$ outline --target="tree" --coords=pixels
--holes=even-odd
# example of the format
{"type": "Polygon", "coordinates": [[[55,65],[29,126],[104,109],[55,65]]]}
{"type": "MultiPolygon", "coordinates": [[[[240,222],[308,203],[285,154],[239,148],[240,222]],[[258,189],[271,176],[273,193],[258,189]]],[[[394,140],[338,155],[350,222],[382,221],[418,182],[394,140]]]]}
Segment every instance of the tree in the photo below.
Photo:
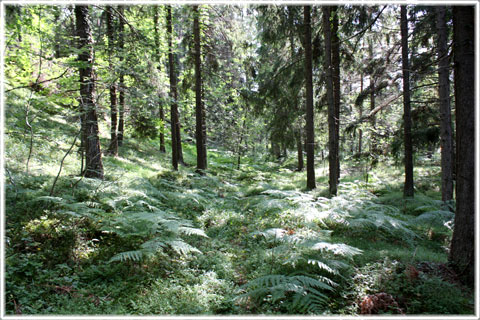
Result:
{"type": "MultiPolygon", "coordinates": [[[[123,146],[124,130],[125,105],[125,89],[124,71],[121,69],[119,79],[119,118],[117,139],[118,141],[118,146],[123,146]]],[[[123,14],[124,10],[124,6],[118,6],[119,20],[118,34],[119,38],[118,45],[120,52],[120,64],[122,64],[124,53],[124,25],[125,23],[123,14]]]]}
{"type": "Polygon", "coordinates": [[[171,126],[171,135],[172,163],[174,170],[178,170],[178,159],[177,136],[177,125],[178,120],[177,105],[177,81],[175,71],[175,66],[173,48],[172,39],[173,35],[172,26],[172,11],[171,6],[167,6],[167,32],[169,52],[168,56],[169,62],[169,69],[170,91],[171,106],[170,110],[171,126]]]}
{"type": "Polygon", "coordinates": [[[327,92],[328,114],[328,128],[329,162],[329,189],[330,195],[337,195],[337,183],[338,179],[337,174],[337,153],[336,148],[338,143],[336,140],[336,121],[335,116],[336,116],[334,92],[332,57],[332,35],[330,18],[331,14],[331,9],[329,6],[323,7],[323,24],[324,32],[325,54],[325,63],[327,92]]]}
{"type": "MultiPolygon", "coordinates": [[[[110,144],[108,149],[109,153],[115,156],[118,154],[117,124],[117,99],[116,86],[115,82],[111,82],[109,88],[110,99],[111,117],[111,139],[110,144]]],[[[109,67],[109,71],[115,78],[114,72],[113,59],[114,47],[114,31],[113,22],[112,7],[107,5],[106,10],[106,19],[107,29],[108,47],[109,67]]]]}
{"type": "Polygon", "coordinates": [[[311,29],[311,18],[310,16],[311,6],[304,6],[304,40],[305,62],[305,79],[306,101],[306,128],[307,144],[306,148],[307,158],[307,189],[311,190],[316,188],[315,178],[314,155],[314,121],[313,98],[312,64],[312,52],[311,29]]]}
{"type": "Polygon", "coordinates": [[[404,197],[414,197],[413,169],[413,150],[411,132],[411,116],[410,93],[410,77],[408,55],[408,29],[407,10],[406,6],[401,6],[401,32],[402,54],[403,85],[404,123],[404,156],[405,174],[404,197]]]}
{"type": "Polygon", "coordinates": [[[454,73],[456,130],[456,208],[453,234],[449,259],[454,268],[467,284],[473,286],[475,270],[475,237],[474,233],[475,223],[475,103],[475,50],[475,31],[474,6],[453,6],[454,44],[454,73]]]}
{"type": "Polygon", "coordinates": [[[336,172],[336,184],[338,185],[340,177],[340,159],[339,155],[340,127],[340,114],[341,92],[340,63],[340,42],[338,26],[339,26],[338,11],[338,6],[332,6],[331,9],[331,49],[332,77],[333,86],[334,108],[335,141],[335,150],[336,172]]]}
{"type": "Polygon", "coordinates": [[[437,38],[438,75],[439,83],[438,89],[440,110],[441,124],[440,140],[441,144],[441,161],[442,183],[442,201],[448,201],[453,199],[453,179],[452,152],[453,148],[452,143],[452,129],[450,99],[449,63],[448,59],[447,36],[446,12],[447,8],[444,6],[440,7],[435,7],[436,18],[437,38]]]}
{"type": "MultiPolygon", "coordinates": [[[[158,25],[159,21],[158,16],[158,6],[154,6],[154,29],[155,51],[155,57],[158,63],[160,64],[160,46],[158,25]]],[[[160,126],[159,135],[160,151],[163,153],[167,152],[166,151],[165,146],[164,129],[164,125],[165,119],[163,105],[161,101],[159,104],[159,108],[160,126]]]]}
{"type": "Polygon", "coordinates": [[[197,161],[197,171],[203,174],[207,166],[206,149],[205,124],[202,97],[202,86],[201,63],[201,54],[199,16],[199,11],[198,6],[194,5],[193,8],[193,15],[194,49],[195,71],[195,90],[196,130],[196,139],[197,161]]]}
{"type": "Polygon", "coordinates": [[[76,28],[76,32],[79,39],[78,48],[80,52],[78,58],[79,64],[80,86],[80,110],[82,114],[82,135],[83,145],[85,149],[85,177],[103,179],[103,168],[99,137],[98,124],[94,94],[95,85],[93,73],[93,42],[90,23],[88,15],[88,6],[80,5],[75,5],[76,28]]]}

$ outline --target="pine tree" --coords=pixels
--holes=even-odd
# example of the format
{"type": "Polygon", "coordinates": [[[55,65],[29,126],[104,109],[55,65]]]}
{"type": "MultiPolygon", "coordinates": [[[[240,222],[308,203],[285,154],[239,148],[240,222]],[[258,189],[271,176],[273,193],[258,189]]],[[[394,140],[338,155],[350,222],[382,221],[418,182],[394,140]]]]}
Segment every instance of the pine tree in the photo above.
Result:
{"type": "Polygon", "coordinates": [[[314,155],[314,121],[313,98],[312,64],[312,52],[311,29],[311,13],[310,15],[311,7],[309,6],[304,6],[304,31],[305,71],[306,108],[306,126],[307,144],[306,148],[307,156],[307,189],[311,190],[316,188],[315,178],[314,155]]]}
{"type": "Polygon", "coordinates": [[[88,11],[88,6],[80,5],[75,5],[76,29],[79,40],[78,48],[80,52],[78,58],[81,63],[79,68],[80,80],[80,108],[82,115],[82,129],[83,133],[82,138],[85,151],[85,177],[103,179],[103,175],[102,152],[101,154],[98,126],[98,122],[94,97],[95,82],[94,81],[92,60],[93,62],[93,41],[91,28],[88,11]]]}
{"type": "Polygon", "coordinates": [[[403,85],[404,123],[404,154],[405,174],[404,197],[414,197],[413,169],[413,150],[411,132],[411,116],[410,93],[410,76],[408,54],[408,29],[407,10],[406,6],[401,6],[401,30],[402,52],[403,85]]]}

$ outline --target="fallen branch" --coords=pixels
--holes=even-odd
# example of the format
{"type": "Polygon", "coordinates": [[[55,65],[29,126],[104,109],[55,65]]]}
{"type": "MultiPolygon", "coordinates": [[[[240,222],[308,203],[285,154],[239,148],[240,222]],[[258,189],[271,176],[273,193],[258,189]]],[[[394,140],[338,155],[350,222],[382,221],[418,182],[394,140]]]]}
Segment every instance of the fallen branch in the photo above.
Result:
{"type": "Polygon", "coordinates": [[[402,92],[400,94],[392,96],[385,100],[379,105],[375,108],[371,110],[368,114],[360,118],[347,126],[346,129],[347,132],[352,130],[359,124],[371,118],[377,113],[381,110],[389,105],[396,100],[402,96],[402,92]]]}

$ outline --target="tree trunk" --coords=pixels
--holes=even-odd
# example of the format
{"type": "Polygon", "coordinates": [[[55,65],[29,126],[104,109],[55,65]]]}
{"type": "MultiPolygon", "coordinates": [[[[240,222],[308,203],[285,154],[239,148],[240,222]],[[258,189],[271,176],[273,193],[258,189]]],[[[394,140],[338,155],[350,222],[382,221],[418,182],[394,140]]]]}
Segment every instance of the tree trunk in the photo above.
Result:
{"type": "Polygon", "coordinates": [[[401,6],[401,32],[402,54],[403,83],[404,115],[404,154],[405,174],[404,197],[414,197],[413,167],[413,150],[411,132],[411,117],[409,72],[408,49],[408,29],[407,10],[406,6],[401,6]]]}
{"type": "Polygon", "coordinates": [[[168,56],[169,60],[169,71],[170,91],[169,93],[171,101],[170,118],[171,116],[171,133],[172,165],[174,170],[178,170],[178,149],[177,136],[178,138],[177,129],[178,116],[177,107],[177,83],[176,79],[174,58],[173,49],[172,39],[173,35],[172,26],[172,20],[171,7],[169,4],[167,7],[167,31],[169,52],[168,56]]]}
{"type": "Polygon", "coordinates": [[[205,140],[203,134],[203,126],[204,122],[203,117],[204,116],[202,108],[202,87],[201,64],[201,54],[200,37],[199,14],[198,6],[196,4],[193,8],[193,13],[194,17],[193,24],[194,41],[195,81],[196,104],[195,108],[196,114],[196,140],[197,162],[197,171],[202,174],[205,174],[204,170],[206,169],[206,158],[204,154],[204,148],[205,140]]]}
{"type": "Polygon", "coordinates": [[[296,132],[296,136],[297,154],[297,160],[298,158],[297,165],[297,171],[303,171],[304,165],[303,153],[302,140],[302,133],[301,129],[298,129],[296,132]]]}
{"type": "Polygon", "coordinates": [[[327,89],[328,115],[329,148],[329,191],[332,196],[337,194],[337,161],[336,157],[337,155],[336,147],[338,143],[336,140],[335,112],[335,108],[333,80],[332,59],[331,55],[332,49],[332,42],[330,20],[331,11],[329,6],[323,6],[323,25],[324,31],[325,53],[325,68],[327,75],[326,79],[327,89]]]}
{"type": "Polygon", "coordinates": [[[77,59],[83,64],[79,67],[80,81],[81,109],[84,114],[84,139],[86,160],[85,169],[85,177],[103,179],[103,168],[102,159],[98,129],[98,123],[94,98],[93,56],[93,42],[90,23],[88,15],[88,6],[79,5],[75,5],[75,10],[77,37],[79,38],[79,47],[80,53],[77,59]]]}
{"type": "Polygon", "coordinates": [[[305,59],[306,105],[306,134],[307,144],[306,148],[307,158],[307,189],[311,190],[316,188],[315,178],[314,155],[314,121],[313,98],[312,66],[312,53],[310,12],[312,7],[308,6],[304,6],[304,33],[305,59]]]}
{"type": "MultiPolygon", "coordinates": [[[[376,130],[376,117],[374,114],[370,119],[371,130],[370,145],[370,152],[374,154],[378,153],[377,143],[376,130]]],[[[375,74],[374,76],[375,71],[373,67],[370,74],[370,111],[374,110],[375,108],[375,74]]],[[[373,51],[373,45],[372,41],[374,40],[369,40],[369,54],[371,62],[374,58],[373,51]]]]}
{"type": "MultiPolygon", "coordinates": [[[[360,127],[358,130],[358,152],[361,156],[362,150],[362,145],[363,131],[360,127]]],[[[363,101],[361,102],[359,106],[359,118],[361,119],[363,115],[363,101]]],[[[363,73],[361,76],[360,92],[363,92],[363,73]]]]}
{"type": "MultiPolygon", "coordinates": [[[[302,141],[302,123],[298,124],[298,128],[294,131],[297,148],[297,171],[303,171],[304,167],[303,150],[302,141]]],[[[289,24],[292,29],[290,33],[289,32],[290,48],[291,60],[294,61],[295,57],[295,45],[294,38],[295,34],[294,13],[291,6],[288,7],[289,19],[289,24]]],[[[297,97],[296,93],[293,89],[291,94],[294,101],[295,109],[301,112],[297,97]]]]}
{"type": "Polygon", "coordinates": [[[340,139],[339,135],[340,121],[340,106],[341,100],[340,67],[340,40],[338,34],[338,25],[339,23],[337,10],[339,6],[332,6],[331,9],[332,24],[331,37],[332,45],[331,43],[332,54],[331,58],[332,64],[333,91],[334,99],[335,130],[335,147],[336,169],[337,173],[336,177],[338,186],[340,176],[340,159],[339,155],[340,149],[339,145],[340,139]]]}
{"type": "MultiPolygon", "coordinates": [[[[124,130],[124,125],[125,103],[125,89],[124,76],[123,71],[120,71],[119,88],[119,118],[117,138],[118,142],[118,146],[123,146],[124,130]]],[[[120,64],[124,63],[123,62],[124,46],[124,22],[123,18],[124,6],[118,6],[118,11],[121,16],[119,20],[119,41],[118,45],[120,50],[120,64]]]]}
{"type": "Polygon", "coordinates": [[[475,270],[475,237],[474,233],[475,223],[475,121],[475,55],[474,51],[475,45],[475,39],[474,6],[453,6],[454,41],[454,53],[455,65],[454,72],[456,123],[456,164],[456,209],[453,234],[449,259],[457,273],[461,276],[465,283],[473,287],[475,270]]]}
{"type": "MultiPolygon", "coordinates": [[[[158,69],[161,71],[161,65],[159,49],[160,45],[158,27],[158,6],[154,6],[154,30],[155,52],[155,56],[156,60],[159,65],[158,69]]],[[[160,123],[159,134],[160,152],[165,153],[166,151],[165,145],[164,130],[164,125],[165,119],[163,105],[160,101],[159,106],[159,114],[161,125],[160,123]]]]}
{"type": "MultiPolygon", "coordinates": [[[[117,125],[117,101],[116,84],[111,82],[109,89],[110,93],[111,117],[111,139],[108,151],[112,156],[117,156],[118,152],[117,125]]],[[[108,43],[109,65],[109,69],[110,73],[114,74],[114,65],[112,60],[114,53],[114,34],[113,19],[112,10],[111,6],[106,6],[106,15],[107,33],[108,43]]]]}
{"type": "Polygon", "coordinates": [[[446,10],[446,6],[441,7],[435,7],[436,13],[436,24],[438,41],[437,48],[437,53],[439,61],[438,77],[439,77],[439,94],[441,125],[441,157],[442,179],[442,200],[447,201],[452,200],[453,196],[452,148],[452,126],[450,100],[449,64],[448,58],[447,39],[446,10]]]}

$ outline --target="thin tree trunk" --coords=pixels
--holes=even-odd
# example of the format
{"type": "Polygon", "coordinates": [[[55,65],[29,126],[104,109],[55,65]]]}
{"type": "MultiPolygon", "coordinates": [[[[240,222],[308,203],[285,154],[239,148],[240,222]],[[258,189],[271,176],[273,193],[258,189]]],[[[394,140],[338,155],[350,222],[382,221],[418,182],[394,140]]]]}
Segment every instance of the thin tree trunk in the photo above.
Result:
{"type": "Polygon", "coordinates": [[[124,122],[125,98],[125,89],[124,75],[120,73],[119,84],[119,109],[118,130],[117,135],[118,145],[119,147],[123,145],[124,122]]]}
{"type": "MultiPolygon", "coordinates": [[[[298,129],[294,130],[295,137],[297,148],[297,171],[301,172],[304,168],[303,150],[302,141],[302,126],[301,122],[298,126],[298,129]]],[[[295,33],[293,30],[295,30],[294,17],[294,13],[291,6],[288,7],[289,17],[289,24],[292,29],[289,35],[290,39],[290,46],[291,60],[294,61],[295,57],[295,43],[294,39],[295,33]]],[[[301,112],[297,97],[296,93],[293,89],[291,94],[294,101],[295,109],[301,112]]]]}
{"type": "MultiPolygon", "coordinates": [[[[360,156],[362,152],[362,145],[363,131],[360,127],[358,130],[358,152],[360,156]]],[[[359,118],[361,119],[363,115],[363,101],[361,102],[359,106],[359,118]]],[[[363,92],[363,73],[361,76],[360,92],[363,92]]]]}
{"type": "Polygon", "coordinates": [[[237,154],[237,170],[241,169],[240,168],[242,151],[242,147],[241,145],[243,141],[245,132],[246,119],[246,115],[245,117],[242,124],[240,138],[238,143],[237,154]]]}
{"type": "Polygon", "coordinates": [[[193,12],[194,18],[193,23],[194,43],[195,53],[194,51],[195,71],[195,82],[196,104],[195,108],[196,114],[196,140],[197,162],[197,171],[202,174],[205,174],[204,170],[206,169],[206,159],[204,153],[204,144],[205,140],[203,136],[204,131],[203,128],[204,122],[203,118],[204,114],[202,108],[202,87],[201,64],[200,30],[199,21],[199,13],[198,6],[194,5],[193,8],[193,12]]]}
{"type": "Polygon", "coordinates": [[[338,186],[340,176],[340,159],[339,155],[340,151],[340,144],[339,146],[340,138],[339,134],[340,130],[340,105],[341,101],[340,68],[340,40],[338,34],[338,25],[339,23],[337,10],[339,6],[331,6],[331,12],[332,24],[331,37],[332,45],[331,43],[332,54],[331,58],[332,66],[333,91],[334,99],[335,130],[335,147],[336,169],[337,173],[336,177],[338,186]]]}
{"type": "Polygon", "coordinates": [[[304,6],[304,33],[305,41],[304,39],[305,53],[305,66],[306,98],[306,132],[307,146],[306,150],[307,156],[307,190],[316,189],[314,159],[314,121],[313,98],[312,64],[312,54],[311,31],[311,18],[310,14],[311,8],[310,6],[304,6]]]}
{"type": "Polygon", "coordinates": [[[296,135],[297,155],[297,171],[303,171],[304,167],[303,151],[302,142],[302,133],[301,129],[299,129],[296,131],[296,135]]]}
{"type": "MultiPolygon", "coordinates": [[[[120,71],[119,88],[119,118],[117,138],[118,142],[118,146],[123,146],[124,130],[124,125],[125,103],[125,90],[124,75],[123,71],[120,71]]],[[[123,16],[124,6],[118,6],[118,11],[122,17],[120,17],[119,22],[119,40],[118,44],[120,51],[120,64],[124,63],[123,62],[124,46],[124,25],[123,16]]]]}
{"type": "Polygon", "coordinates": [[[88,12],[88,6],[80,5],[75,5],[75,11],[77,35],[79,39],[79,50],[81,50],[78,59],[83,64],[79,67],[80,81],[80,92],[82,109],[85,113],[85,131],[86,136],[85,145],[86,162],[85,173],[85,177],[103,179],[103,168],[99,137],[98,132],[98,125],[94,95],[93,58],[93,42],[88,12]]]}
{"type": "MultiPolygon", "coordinates": [[[[111,139],[110,144],[108,150],[109,153],[115,156],[118,154],[117,124],[117,101],[116,84],[111,82],[109,90],[110,95],[111,117],[111,139]]],[[[114,66],[112,61],[114,52],[114,38],[113,19],[112,10],[111,6],[107,6],[106,9],[107,34],[108,42],[109,66],[110,73],[114,73],[114,66]]]]}
{"type": "Polygon", "coordinates": [[[330,20],[330,15],[331,11],[329,6],[325,6],[323,9],[323,23],[325,47],[325,68],[327,75],[326,79],[327,89],[328,115],[329,148],[329,191],[332,196],[337,194],[337,172],[336,146],[338,142],[336,141],[335,108],[333,80],[332,59],[331,55],[332,49],[332,42],[330,20]]]}
{"type": "MultiPolygon", "coordinates": [[[[370,148],[370,152],[374,154],[378,153],[377,143],[376,130],[376,117],[377,116],[373,115],[370,120],[371,127],[370,148]]],[[[374,71],[373,68],[370,74],[370,110],[371,111],[375,109],[375,80],[374,71]]],[[[370,60],[373,60],[374,57],[373,52],[373,45],[372,41],[374,40],[369,40],[369,52],[370,60]]]]}
{"type": "MultiPolygon", "coordinates": [[[[154,6],[154,29],[155,51],[155,57],[158,64],[159,62],[159,66],[158,68],[160,72],[161,70],[161,65],[159,49],[160,45],[158,27],[158,6],[154,6]]],[[[165,119],[163,107],[163,105],[160,101],[159,106],[159,115],[161,124],[160,125],[159,134],[160,152],[165,153],[166,151],[165,145],[164,130],[164,125],[165,119]]]]}
{"type": "Polygon", "coordinates": [[[404,197],[414,197],[413,167],[413,150],[411,132],[411,117],[409,73],[408,48],[408,29],[407,10],[406,6],[401,6],[401,31],[402,53],[403,84],[404,112],[404,152],[405,174],[404,197]]]}
{"type": "Polygon", "coordinates": [[[453,191],[452,148],[452,126],[450,100],[449,64],[448,58],[447,39],[447,28],[445,15],[447,8],[443,6],[441,7],[435,7],[436,13],[436,24],[438,41],[437,48],[437,53],[439,61],[438,77],[439,77],[439,94],[441,125],[441,157],[442,179],[442,201],[448,201],[453,199],[453,191]]]}
{"type": "Polygon", "coordinates": [[[473,6],[454,6],[453,10],[455,70],[454,71],[456,122],[456,200],[456,209],[453,234],[449,259],[457,273],[461,276],[466,284],[473,287],[474,283],[475,269],[475,178],[475,76],[475,15],[473,6]]]}
{"type": "Polygon", "coordinates": [[[172,39],[173,35],[172,26],[172,19],[171,8],[170,4],[167,8],[167,28],[168,42],[169,52],[168,56],[169,60],[169,69],[170,91],[169,93],[171,101],[170,118],[171,116],[171,133],[172,165],[174,170],[178,170],[178,158],[177,127],[178,118],[177,105],[177,92],[176,87],[177,85],[175,71],[175,67],[173,49],[172,39]]]}

